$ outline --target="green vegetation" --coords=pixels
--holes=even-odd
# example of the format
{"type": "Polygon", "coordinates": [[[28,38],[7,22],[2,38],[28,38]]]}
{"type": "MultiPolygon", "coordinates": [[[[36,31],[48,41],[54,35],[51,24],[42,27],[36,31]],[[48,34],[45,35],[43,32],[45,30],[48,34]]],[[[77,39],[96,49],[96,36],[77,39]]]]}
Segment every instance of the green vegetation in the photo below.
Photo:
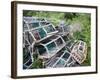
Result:
{"type": "Polygon", "coordinates": [[[42,59],[38,59],[38,54],[33,54],[34,63],[33,61],[31,68],[31,69],[38,68],[43,68],[43,60],[42,59]]]}
{"type": "Polygon", "coordinates": [[[40,59],[38,59],[34,61],[31,67],[31,69],[38,68],[43,68],[43,64],[41,63],[44,62],[40,59]]]}
{"type": "Polygon", "coordinates": [[[80,14],[80,15],[72,19],[72,23],[73,23],[77,22],[75,23],[79,22],[83,25],[82,28],[81,32],[75,32],[74,34],[74,38],[77,39],[85,41],[87,44],[87,54],[88,52],[87,57],[86,59],[82,65],[91,65],[90,61],[91,63],[91,30],[90,26],[91,28],[91,23],[90,14],[80,14]]]}
{"type": "MultiPolygon", "coordinates": [[[[81,25],[81,31],[78,31],[74,32],[73,36],[75,37],[72,39],[76,39],[79,40],[77,39],[85,41],[87,44],[87,51],[88,49],[87,53],[87,57],[83,64],[82,65],[86,66],[90,66],[91,64],[91,15],[87,13],[71,13],[65,12],[67,13],[61,12],[54,12],[40,11],[34,11],[24,10],[23,12],[23,16],[30,16],[41,17],[49,19],[51,22],[52,20],[52,22],[56,27],[58,25],[61,20],[65,21],[66,24],[71,24],[80,23],[81,25]]],[[[33,65],[33,67],[37,64],[37,60],[33,65]]]]}

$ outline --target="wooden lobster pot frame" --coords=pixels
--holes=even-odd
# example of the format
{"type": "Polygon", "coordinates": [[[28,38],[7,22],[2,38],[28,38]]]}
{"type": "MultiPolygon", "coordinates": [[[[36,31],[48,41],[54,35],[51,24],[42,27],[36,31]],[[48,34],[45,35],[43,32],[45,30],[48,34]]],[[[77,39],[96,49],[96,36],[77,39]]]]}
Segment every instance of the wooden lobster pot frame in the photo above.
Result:
{"type": "Polygon", "coordinates": [[[71,52],[71,54],[76,60],[76,62],[77,60],[80,65],[83,61],[84,63],[85,58],[86,60],[87,52],[87,46],[85,42],[81,41],[77,41],[77,42],[73,48],[71,52]]]}

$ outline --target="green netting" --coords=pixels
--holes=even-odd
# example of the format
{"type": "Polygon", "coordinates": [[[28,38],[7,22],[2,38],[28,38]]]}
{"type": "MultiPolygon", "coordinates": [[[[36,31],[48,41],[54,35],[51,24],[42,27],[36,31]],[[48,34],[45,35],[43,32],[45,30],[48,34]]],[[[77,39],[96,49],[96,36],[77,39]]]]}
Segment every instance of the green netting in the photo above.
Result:
{"type": "Polygon", "coordinates": [[[39,28],[38,30],[39,34],[41,37],[42,38],[46,37],[46,32],[42,29],[44,28],[39,28]]]}
{"type": "Polygon", "coordinates": [[[38,48],[40,55],[41,55],[46,52],[46,49],[42,46],[38,46],[38,48]]]}
{"type": "Polygon", "coordinates": [[[54,49],[55,47],[56,49],[56,46],[54,42],[51,43],[47,45],[48,50],[50,50],[50,51],[54,49]]]}
{"type": "Polygon", "coordinates": [[[36,23],[30,23],[29,25],[31,30],[33,28],[39,27],[39,22],[34,22],[36,23]]]}
{"type": "Polygon", "coordinates": [[[66,52],[62,58],[66,59],[65,60],[69,58],[70,54],[66,52]]]}
{"type": "Polygon", "coordinates": [[[64,62],[61,58],[57,64],[58,65],[64,65],[65,64],[65,60],[64,62]]]}

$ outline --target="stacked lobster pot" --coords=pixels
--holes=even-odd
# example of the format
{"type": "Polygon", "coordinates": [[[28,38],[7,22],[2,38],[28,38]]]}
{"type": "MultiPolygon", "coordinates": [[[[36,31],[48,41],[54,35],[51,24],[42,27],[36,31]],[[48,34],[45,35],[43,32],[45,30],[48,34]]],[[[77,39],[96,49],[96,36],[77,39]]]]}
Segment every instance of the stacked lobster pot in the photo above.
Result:
{"type": "MultiPolygon", "coordinates": [[[[34,58],[34,54],[36,54],[39,56],[36,58],[41,59],[42,59],[43,62],[42,62],[45,67],[48,68],[53,67],[51,68],[56,67],[64,67],[80,65],[85,59],[86,57],[86,43],[82,41],[75,41],[71,42],[69,38],[68,41],[65,41],[63,38],[63,34],[65,35],[69,34],[69,30],[68,30],[66,25],[62,26],[64,25],[58,26],[57,30],[55,27],[50,21],[44,18],[32,17],[23,17],[23,68],[26,69],[30,69],[32,65],[33,64],[35,59],[34,58]],[[61,30],[62,29],[64,30],[61,30]]],[[[67,37],[68,39],[68,36],[67,37]]]]}

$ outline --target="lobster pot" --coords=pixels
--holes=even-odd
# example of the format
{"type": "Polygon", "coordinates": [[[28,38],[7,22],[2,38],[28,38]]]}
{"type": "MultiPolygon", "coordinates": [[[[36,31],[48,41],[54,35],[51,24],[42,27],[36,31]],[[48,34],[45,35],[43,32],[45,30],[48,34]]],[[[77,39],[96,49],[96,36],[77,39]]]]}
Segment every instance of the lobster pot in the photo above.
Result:
{"type": "Polygon", "coordinates": [[[54,67],[54,68],[57,67],[67,67],[73,65],[75,65],[75,60],[73,58],[70,54],[70,52],[68,52],[67,48],[64,47],[61,51],[57,53],[55,57],[51,59],[48,63],[46,63],[47,68],[54,67]]]}
{"type": "Polygon", "coordinates": [[[25,69],[29,68],[32,64],[33,61],[32,58],[31,54],[28,47],[24,47],[23,50],[23,69],[25,69]]]}
{"type": "Polygon", "coordinates": [[[38,51],[40,58],[50,58],[56,54],[58,52],[64,47],[65,47],[66,43],[65,42],[62,38],[61,36],[53,36],[48,39],[44,41],[43,41],[38,45],[37,46],[38,51]]]}
{"type": "Polygon", "coordinates": [[[74,46],[71,52],[71,54],[78,63],[81,64],[83,61],[84,63],[85,58],[86,60],[87,52],[87,47],[85,42],[81,41],[77,41],[77,42],[74,46]]]}
{"type": "Polygon", "coordinates": [[[28,32],[27,31],[31,34],[35,41],[35,42],[39,42],[51,36],[52,36],[58,32],[55,28],[55,27],[52,23],[45,19],[39,19],[35,17],[25,17],[23,18],[24,32],[28,32]]]}
{"type": "Polygon", "coordinates": [[[25,32],[24,34],[23,32],[23,69],[26,69],[31,67],[33,60],[31,47],[32,49],[33,47],[34,40],[29,32],[25,32]]]}

